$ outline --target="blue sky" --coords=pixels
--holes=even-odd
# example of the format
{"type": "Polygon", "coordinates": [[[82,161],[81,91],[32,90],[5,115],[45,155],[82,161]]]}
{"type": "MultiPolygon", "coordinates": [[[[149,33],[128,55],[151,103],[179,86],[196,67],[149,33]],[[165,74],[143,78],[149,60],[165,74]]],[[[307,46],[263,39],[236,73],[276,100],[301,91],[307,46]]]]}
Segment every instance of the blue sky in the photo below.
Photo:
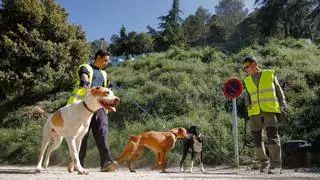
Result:
{"type": "MultiPolygon", "coordinates": [[[[90,42],[104,37],[109,43],[110,37],[114,34],[118,34],[122,25],[124,25],[127,31],[145,32],[147,31],[146,26],[149,25],[156,29],[159,22],[158,17],[163,15],[167,15],[172,5],[173,0],[56,0],[56,2],[66,9],[69,14],[68,22],[74,24],[82,26],[82,30],[86,32],[87,40],[90,42]]],[[[184,13],[180,15],[183,19],[189,15],[194,14],[197,8],[201,6],[209,10],[211,14],[215,14],[215,6],[218,4],[219,0],[180,0],[180,8],[184,13]]],[[[254,0],[244,0],[246,8],[248,8],[250,13],[254,8],[254,0]]]]}

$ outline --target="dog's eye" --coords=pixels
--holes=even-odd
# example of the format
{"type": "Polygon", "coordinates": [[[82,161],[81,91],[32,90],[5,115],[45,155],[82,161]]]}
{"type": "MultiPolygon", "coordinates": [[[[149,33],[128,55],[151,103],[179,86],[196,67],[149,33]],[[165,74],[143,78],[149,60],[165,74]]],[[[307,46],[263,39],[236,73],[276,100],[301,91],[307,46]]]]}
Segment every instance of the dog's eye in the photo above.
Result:
{"type": "Polygon", "coordinates": [[[96,87],[92,89],[91,88],[91,93],[92,93],[100,89],[100,87],[96,87]]]}

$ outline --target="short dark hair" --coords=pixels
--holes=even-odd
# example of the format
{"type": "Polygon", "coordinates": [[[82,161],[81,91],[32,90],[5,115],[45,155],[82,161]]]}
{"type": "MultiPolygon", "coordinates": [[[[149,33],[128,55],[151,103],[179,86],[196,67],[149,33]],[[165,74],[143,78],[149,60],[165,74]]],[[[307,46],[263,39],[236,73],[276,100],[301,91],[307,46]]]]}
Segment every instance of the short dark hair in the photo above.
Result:
{"type": "Polygon", "coordinates": [[[242,62],[243,64],[246,63],[250,63],[251,64],[255,62],[256,64],[257,62],[257,61],[255,57],[251,56],[246,56],[248,57],[243,58],[242,62]]]}
{"type": "Polygon", "coordinates": [[[105,50],[100,49],[96,52],[95,57],[95,61],[99,55],[101,57],[106,56],[110,56],[110,53],[109,52],[105,50]]]}

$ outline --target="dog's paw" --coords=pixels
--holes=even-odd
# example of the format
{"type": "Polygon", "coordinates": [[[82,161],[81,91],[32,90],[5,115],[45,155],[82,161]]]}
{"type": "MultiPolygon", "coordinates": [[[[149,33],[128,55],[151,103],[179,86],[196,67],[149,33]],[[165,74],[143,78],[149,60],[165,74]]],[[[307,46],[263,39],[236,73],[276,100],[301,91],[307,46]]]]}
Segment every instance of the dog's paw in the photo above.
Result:
{"type": "Polygon", "coordinates": [[[160,172],[163,173],[169,173],[164,169],[160,172]]]}
{"type": "Polygon", "coordinates": [[[202,162],[200,165],[201,172],[204,173],[205,173],[205,170],[202,162]]]}
{"type": "Polygon", "coordinates": [[[37,168],[35,169],[36,173],[38,173],[42,172],[42,168],[37,168]]]}
{"type": "Polygon", "coordinates": [[[88,175],[89,173],[89,172],[83,169],[82,170],[78,170],[78,175],[88,175]]]}
{"type": "Polygon", "coordinates": [[[206,173],[204,169],[202,167],[201,171],[202,173],[206,173]]]}
{"type": "Polygon", "coordinates": [[[70,173],[72,173],[74,170],[74,166],[72,165],[68,165],[67,167],[67,171],[70,173]]]}
{"type": "Polygon", "coordinates": [[[180,172],[184,172],[184,168],[182,166],[180,169],[180,172]]]}

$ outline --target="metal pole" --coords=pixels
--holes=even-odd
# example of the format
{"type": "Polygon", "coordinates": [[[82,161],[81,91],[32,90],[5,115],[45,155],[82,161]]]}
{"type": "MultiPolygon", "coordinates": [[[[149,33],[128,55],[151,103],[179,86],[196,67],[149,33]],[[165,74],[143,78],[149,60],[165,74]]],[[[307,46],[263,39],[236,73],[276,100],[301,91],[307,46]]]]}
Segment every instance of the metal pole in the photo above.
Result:
{"type": "Polygon", "coordinates": [[[104,44],[104,38],[100,38],[100,49],[102,49],[104,44]]]}
{"type": "Polygon", "coordinates": [[[239,167],[239,156],[238,139],[238,128],[237,113],[236,102],[236,98],[233,98],[232,100],[233,108],[234,120],[233,129],[234,143],[235,159],[235,166],[238,167],[239,167]]]}
{"type": "Polygon", "coordinates": [[[103,40],[101,40],[100,47],[101,50],[103,46],[103,40]]]}

